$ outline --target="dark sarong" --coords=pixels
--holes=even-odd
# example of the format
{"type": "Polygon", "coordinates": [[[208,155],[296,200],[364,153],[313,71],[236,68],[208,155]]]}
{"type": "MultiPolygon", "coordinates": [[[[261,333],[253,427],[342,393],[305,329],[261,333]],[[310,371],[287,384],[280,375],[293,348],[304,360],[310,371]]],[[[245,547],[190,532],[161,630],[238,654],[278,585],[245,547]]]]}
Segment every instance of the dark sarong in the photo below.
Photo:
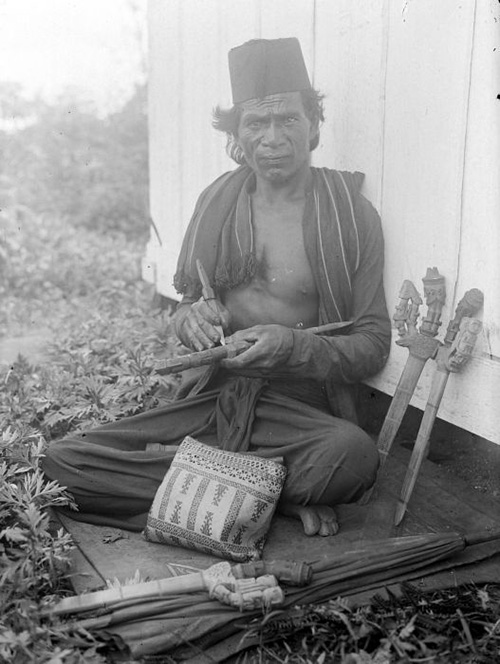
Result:
{"type": "Polygon", "coordinates": [[[51,445],[43,462],[43,468],[48,477],[56,479],[72,492],[80,508],[79,513],[69,512],[70,516],[87,522],[139,531],[144,528],[148,510],[175,453],[175,448],[188,434],[207,444],[217,445],[219,440],[226,449],[246,450],[266,457],[283,456],[288,473],[281,499],[297,504],[327,504],[332,506],[357,500],[374,483],[378,462],[378,453],[372,439],[356,425],[330,415],[325,397],[306,381],[300,384],[273,382],[268,386],[257,379],[220,379],[205,392],[148,412],[75,435],[51,445]],[[145,448],[152,442],[170,446],[159,451],[150,451],[145,448]]]}

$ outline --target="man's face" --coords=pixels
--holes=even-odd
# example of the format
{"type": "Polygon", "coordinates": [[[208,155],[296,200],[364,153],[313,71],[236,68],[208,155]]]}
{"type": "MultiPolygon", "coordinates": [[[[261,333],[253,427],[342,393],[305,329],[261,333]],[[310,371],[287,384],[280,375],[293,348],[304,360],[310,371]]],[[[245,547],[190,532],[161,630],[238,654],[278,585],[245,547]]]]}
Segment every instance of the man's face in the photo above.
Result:
{"type": "Polygon", "coordinates": [[[280,183],[288,181],[295,174],[309,165],[310,155],[309,143],[317,132],[317,127],[313,127],[304,110],[300,92],[292,92],[267,96],[262,99],[254,99],[243,102],[238,131],[237,139],[248,164],[258,176],[272,183],[280,183]]]}

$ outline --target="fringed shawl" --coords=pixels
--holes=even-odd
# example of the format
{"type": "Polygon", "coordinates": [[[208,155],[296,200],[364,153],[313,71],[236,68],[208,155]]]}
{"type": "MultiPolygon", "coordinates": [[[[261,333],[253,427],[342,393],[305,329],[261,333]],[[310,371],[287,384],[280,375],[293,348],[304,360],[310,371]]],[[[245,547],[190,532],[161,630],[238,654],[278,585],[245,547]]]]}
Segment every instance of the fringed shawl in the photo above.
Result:
{"type": "MultiPolygon", "coordinates": [[[[200,259],[215,289],[220,292],[234,288],[251,280],[255,272],[256,264],[250,196],[256,178],[248,167],[242,166],[221,176],[202,193],[197,204],[183,243],[174,280],[174,287],[187,298],[198,299],[201,294],[201,285],[197,276],[196,260],[200,259]]],[[[358,227],[354,211],[354,202],[364,177],[361,173],[350,173],[321,168],[311,168],[312,180],[305,207],[303,227],[305,247],[314,276],[320,299],[319,323],[345,320],[349,316],[352,291],[352,276],[359,264],[360,250],[358,227]]]]}
{"type": "MultiPolygon", "coordinates": [[[[390,324],[387,314],[382,284],[383,244],[378,216],[374,210],[367,219],[363,211],[358,218],[355,211],[362,209],[359,191],[364,178],[363,174],[337,171],[324,168],[311,168],[311,185],[307,195],[303,221],[304,244],[319,296],[318,324],[354,319],[354,327],[347,337],[337,338],[332,349],[339,367],[338,377],[325,383],[332,414],[356,422],[355,385],[338,381],[346,362],[366,374],[370,367],[378,370],[386,360],[390,338],[390,324]],[[380,252],[375,256],[371,253],[366,266],[366,250],[380,252]],[[367,274],[367,264],[372,266],[367,274]]],[[[220,177],[201,194],[184,240],[174,281],[177,291],[184,295],[184,301],[192,302],[200,298],[201,288],[196,269],[196,259],[200,259],[214,287],[219,294],[252,280],[256,267],[251,206],[251,194],[256,178],[248,167],[241,167],[220,177]]],[[[202,376],[186,377],[177,398],[198,393],[206,387],[214,372],[210,367],[202,376]]]]}

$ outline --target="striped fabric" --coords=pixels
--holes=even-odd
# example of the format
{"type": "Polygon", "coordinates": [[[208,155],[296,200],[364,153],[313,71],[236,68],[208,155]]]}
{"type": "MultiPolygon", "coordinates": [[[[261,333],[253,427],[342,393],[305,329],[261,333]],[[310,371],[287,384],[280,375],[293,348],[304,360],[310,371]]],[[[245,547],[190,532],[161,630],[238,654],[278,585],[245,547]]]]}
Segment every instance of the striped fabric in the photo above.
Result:
{"type": "MultiPolygon", "coordinates": [[[[231,289],[251,280],[254,275],[256,266],[254,247],[250,195],[255,183],[255,176],[249,168],[243,166],[220,177],[201,194],[184,240],[174,281],[177,291],[189,299],[198,299],[201,294],[201,285],[198,279],[196,264],[198,258],[202,261],[211,281],[219,291],[231,289]]],[[[304,213],[304,231],[305,247],[315,278],[321,302],[320,322],[341,320],[348,316],[352,294],[352,276],[359,266],[360,248],[358,221],[355,215],[355,200],[364,177],[361,173],[351,173],[322,168],[311,168],[312,182],[304,213]]]]}

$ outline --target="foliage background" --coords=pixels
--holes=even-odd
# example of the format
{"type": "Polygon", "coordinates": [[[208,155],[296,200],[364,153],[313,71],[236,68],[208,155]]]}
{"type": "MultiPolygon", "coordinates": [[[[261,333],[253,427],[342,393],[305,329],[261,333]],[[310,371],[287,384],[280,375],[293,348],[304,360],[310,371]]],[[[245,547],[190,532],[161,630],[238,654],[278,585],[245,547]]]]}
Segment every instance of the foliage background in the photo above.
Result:
{"type": "Polygon", "coordinates": [[[33,213],[62,217],[71,227],[83,227],[104,232],[121,231],[131,238],[144,239],[148,229],[148,167],[146,93],[146,85],[137,86],[134,95],[119,111],[104,117],[99,116],[91,107],[64,96],[55,104],[39,99],[25,100],[20,85],[13,83],[0,83],[0,117],[3,121],[0,131],[0,198],[3,207],[21,210],[27,208],[33,213]]]}
{"type": "Polygon", "coordinates": [[[44,350],[43,360],[34,364],[21,355],[13,362],[0,363],[0,619],[0,662],[58,664],[108,661],[105,644],[97,642],[90,634],[42,615],[43,607],[54,598],[72,592],[66,576],[72,544],[69,535],[54,529],[47,507],[71,504],[71,497],[55,483],[46,481],[38,466],[48,442],[78,427],[104,422],[168,402],[175,388],[177,380],[156,375],[153,360],[178,351],[171,334],[169,313],[155,308],[154,289],[140,279],[140,263],[149,229],[147,201],[147,143],[146,88],[139,85],[130,101],[118,113],[105,117],[66,98],[53,105],[39,99],[26,101],[19,86],[0,84],[0,264],[0,341],[49,331],[50,344],[44,350]]]}

